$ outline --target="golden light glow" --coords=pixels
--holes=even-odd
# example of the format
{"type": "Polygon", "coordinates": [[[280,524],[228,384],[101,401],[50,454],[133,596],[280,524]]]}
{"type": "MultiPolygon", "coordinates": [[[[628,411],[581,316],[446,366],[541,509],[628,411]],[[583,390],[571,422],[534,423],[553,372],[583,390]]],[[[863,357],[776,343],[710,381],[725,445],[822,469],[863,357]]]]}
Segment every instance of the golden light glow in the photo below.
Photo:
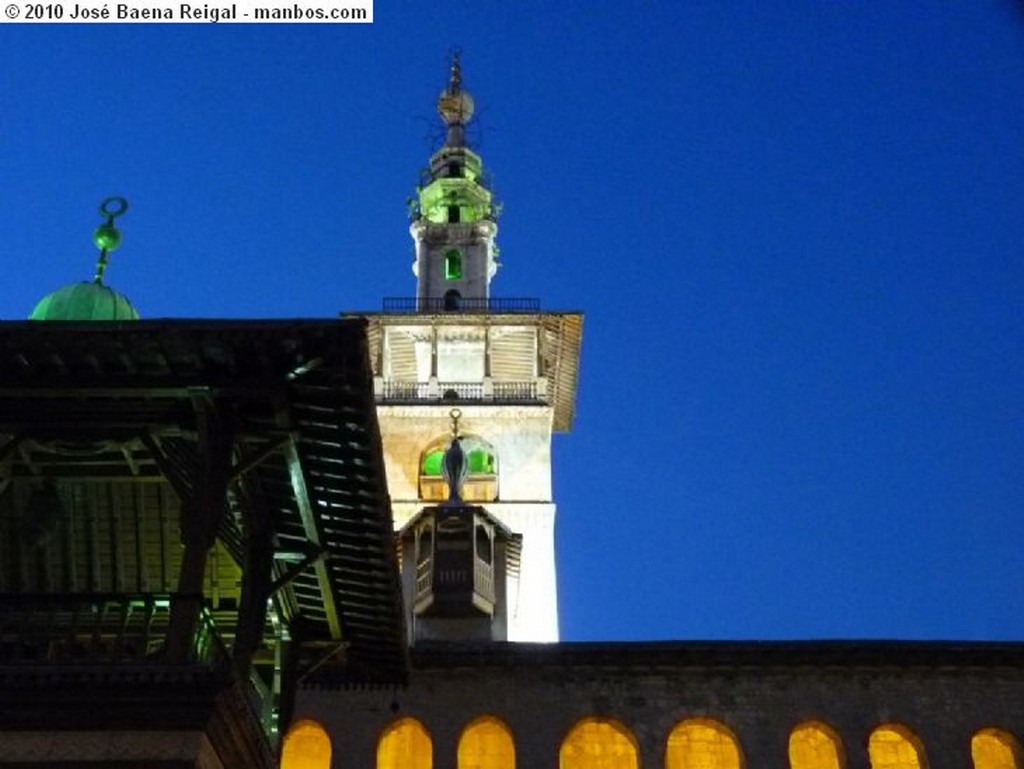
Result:
{"type": "Polygon", "coordinates": [[[742,759],[737,740],[728,728],[719,722],[709,719],[690,719],[678,723],[669,735],[666,753],[666,769],[741,769],[742,759]]]}
{"type": "Polygon", "coordinates": [[[793,729],[789,741],[789,759],[791,769],[841,769],[843,765],[841,758],[841,744],[837,734],[828,726],[819,722],[808,722],[799,725],[793,729]]]}
{"type": "Polygon", "coordinates": [[[577,723],[564,739],[560,749],[560,769],[638,769],[638,752],[635,739],[626,727],[612,719],[588,718],[577,723]]]}
{"type": "Polygon", "coordinates": [[[428,733],[421,723],[413,718],[403,718],[396,721],[386,728],[379,741],[377,752],[377,769],[432,769],[432,742],[428,733]]]}
{"type": "Polygon", "coordinates": [[[872,769],[922,769],[926,766],[923,747],[916,735],[904,726],[897,724],[886,724],[876,728],[872,733],[869,740],[869,756],[872,769]]]}
{"type": "Polygon", "coordinates": [[[281,758],[281,769],[330,769],[331,761],[331,740],[325,729],[316,721],[303,719],[294,723],[284,737],[281,758]]]}
{"type": "Polygon", "coordinates": [[[491,716],[483,716],[471,722],[463,732],[458,745],[458,769],[515,769],[515,750],[512,735],[503,722],[491,716]]]}
{"type": "Polygon", "coordinates": [[[1021,745],[1010,733],[995,729],[985,729],[973,735],[971,747],[974,769],[1020,769],[1021,745]]]}

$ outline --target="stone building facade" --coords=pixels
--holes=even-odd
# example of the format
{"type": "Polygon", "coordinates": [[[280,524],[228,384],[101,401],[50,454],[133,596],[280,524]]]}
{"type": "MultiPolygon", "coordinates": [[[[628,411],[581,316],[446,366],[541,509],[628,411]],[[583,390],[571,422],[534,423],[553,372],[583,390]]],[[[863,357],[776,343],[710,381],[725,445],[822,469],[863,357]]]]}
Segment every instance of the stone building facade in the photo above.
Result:
{"type": "Polygon", "coordinates": [[[422,645],[414,650],[410,686],[399,690],[336,691],[308,688],[300,691],[295,716],[319,722],[331,737],[334,769],[385,769],[553,767],[564,769],[734,769],[745,766],[769,769],[833,767],[852,769],[940,769],[1021,767],[1018,733],[1024,723],[1024,649],[1022,645],[872,642],[678,643],[607,643],[422,645]],[[474,729],[487,728],[486,744],[493,744],[493,733],[507,733],[512,752],[487,748],[473,755],[474,729]]]}

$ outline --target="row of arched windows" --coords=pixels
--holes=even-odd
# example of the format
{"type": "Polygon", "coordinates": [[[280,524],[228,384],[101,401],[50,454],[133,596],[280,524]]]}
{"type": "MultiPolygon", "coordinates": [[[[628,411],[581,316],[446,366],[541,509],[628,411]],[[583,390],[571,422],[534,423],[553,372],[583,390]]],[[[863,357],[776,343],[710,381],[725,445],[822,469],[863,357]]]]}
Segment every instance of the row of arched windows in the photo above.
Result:
{"type": "MultiPolygon", "coordinates": [[[[578,721],[565,737],[559,749],[559,769],[639,769],[638,743],[628,728],[616,720],[592,717],[578,721]]],[[[712,719],[696,718],[678,722],[666,738],[665,769],[742,769],[745,763],[738,739],[725,725],[712,719]]],[[[515,746],[511,731],[500,719],[486,714],[467,724],[460,737],[457,752],[458,769],[516,769],[515,746]]],[[[396,720],[385,729],[378,741],[376,769],[433,769],[433,744],[427,729],[416,719],[407,717],[396,720]]],[[[822,722],[804,722],[793,729],[789,741],[790,769],[841,769],[845,764],[842,742],[835,731],[822,722]]],[[[869,735],[868,750],[871,769],[926,769],[928,763],[923,744],[909,728],[892,722],[878,727],[869,735]]],[[[281,769],[330,769],[331,745],[327,732],[317,722],[305,720],[295,723],[286,735],[282,750],[281,769]]],[[[983,729],[972,735],[971,748],[974,769],[1022,769],[1020,743],[1011,733],[996,729],[983,729]]]]}

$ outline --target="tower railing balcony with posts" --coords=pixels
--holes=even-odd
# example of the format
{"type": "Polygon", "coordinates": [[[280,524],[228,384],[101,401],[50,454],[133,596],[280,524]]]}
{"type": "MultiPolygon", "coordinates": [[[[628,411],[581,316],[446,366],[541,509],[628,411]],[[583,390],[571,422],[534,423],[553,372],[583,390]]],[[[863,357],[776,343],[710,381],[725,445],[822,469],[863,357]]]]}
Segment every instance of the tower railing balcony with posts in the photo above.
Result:
{"type": "Polygon", "coordinates": [[[387,297],[383,299],[382,308],[385,313],[416,313],[425,314],[455,312],[479,313],[532,313],[540,311],[541,306],[539,298],[521,297],[471,297],[451,295],[442,297],[387,297]]]}
{"type": "Polygon", "coordinates": [[[546,377],[537,377],[521,381],[496,381],[490,377],[484,377],[483,381],[473,382],[448,382],[432,378],[427,381],[403,381],[375,377],[375,395],[378,403],[397,404],[421,404],[429,402],[448,403],[461,403],[466,402],[540,405],[548,403],[548,381],[546,377]]]}

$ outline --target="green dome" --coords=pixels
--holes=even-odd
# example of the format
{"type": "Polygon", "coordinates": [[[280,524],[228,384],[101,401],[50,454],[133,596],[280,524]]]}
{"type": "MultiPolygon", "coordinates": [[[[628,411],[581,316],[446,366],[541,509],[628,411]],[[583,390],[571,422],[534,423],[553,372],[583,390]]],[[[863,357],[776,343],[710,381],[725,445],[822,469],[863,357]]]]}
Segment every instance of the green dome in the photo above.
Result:
{"type": "Polygon", "coordinates": [[[100,283],[85,281],[67,285],[48,295],[39,301],[29,317],[30,320],[89,321],[118,321],[139,320],[139,315],[128,299],[119,293],[100,283]]]}

